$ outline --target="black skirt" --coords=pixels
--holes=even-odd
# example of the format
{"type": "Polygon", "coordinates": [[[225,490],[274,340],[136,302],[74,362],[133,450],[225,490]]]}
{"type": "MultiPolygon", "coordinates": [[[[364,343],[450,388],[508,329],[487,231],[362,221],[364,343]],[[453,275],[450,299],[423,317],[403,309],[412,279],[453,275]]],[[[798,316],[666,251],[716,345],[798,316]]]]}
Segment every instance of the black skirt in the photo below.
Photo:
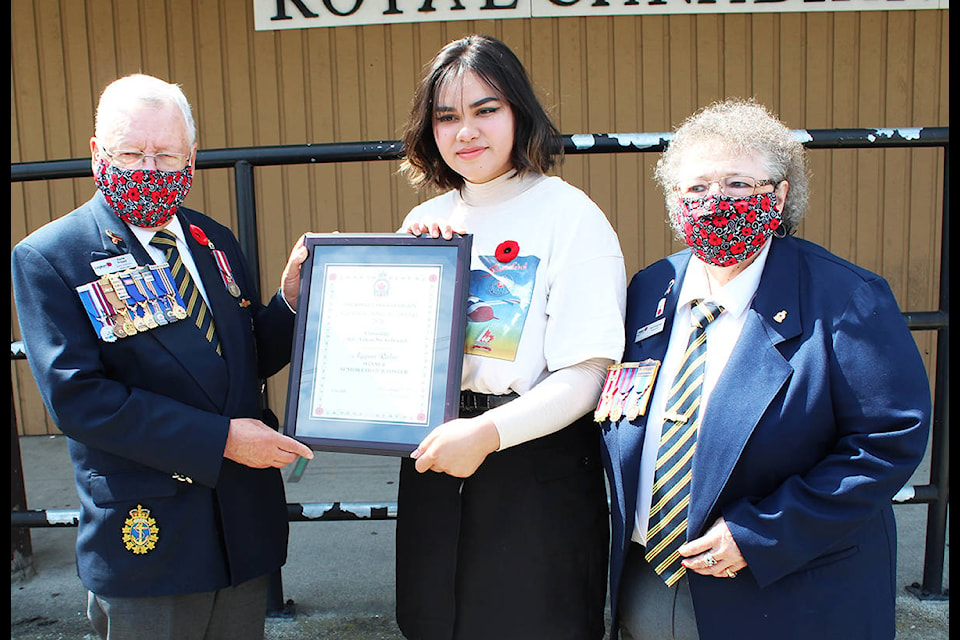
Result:
{"type": "Polygon", "coordinates": [[[397,622],[405,637],[411,640],[596,640],[604,635],[609,519],[605,484],[600,457],[600,432],[588,415],[556,433],[490,455],[470,478],[462,479],[434,472],[418,473],[411,458],[401,462],[398,504],[396,578],[397,622]]]}

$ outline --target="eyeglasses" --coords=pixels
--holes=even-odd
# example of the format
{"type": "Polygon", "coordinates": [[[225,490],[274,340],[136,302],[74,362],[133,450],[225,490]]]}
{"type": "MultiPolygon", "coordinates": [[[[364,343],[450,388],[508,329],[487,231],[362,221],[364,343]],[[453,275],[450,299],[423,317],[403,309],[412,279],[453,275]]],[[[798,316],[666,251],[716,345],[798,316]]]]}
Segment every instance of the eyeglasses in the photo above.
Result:
{"type": "Polygon", "coordinates": [[[186,166],[188,155],[180,153],[165,152],[154,154],[149,154],[136,150],[118,150],[110,151],[103,147],[99,147],[103,152],[116,166],[126,169],[133,169],[140,168],[146,158],[153,158],[157,168],[162,171],[180,171],[186,166]]]}
{"type": "Polygon", "coordinates": [[[716,180],[695,179],[679,182],[675,188],[682,197],[699,197],[708,193],[713,184],[717,184],[721,193],[731,197],[742,197],[754,195],[759,187],[779,184],[780,180],[766,179],[759,180],[749,176],[726,176],[716,180]]]}

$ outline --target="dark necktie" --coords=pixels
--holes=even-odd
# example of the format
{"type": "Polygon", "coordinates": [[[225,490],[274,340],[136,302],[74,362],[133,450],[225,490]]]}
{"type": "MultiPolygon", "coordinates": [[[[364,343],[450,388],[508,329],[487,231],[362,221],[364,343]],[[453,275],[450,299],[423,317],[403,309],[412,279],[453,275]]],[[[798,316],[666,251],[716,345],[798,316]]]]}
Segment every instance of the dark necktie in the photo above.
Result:
{"type": "Polygon", "coordinates": [[[221,355],[221,347],[216,332],[212,315],[185,265],[183,263],[177,248],[176,237],[172,232],[164,229],[156,232],[149,244],[161,248],[164,252],[180,296],[184,302],[187,313],[197,327],[216,350],[221,355]]]}
{"type": "Polygon", "coordinates": [[[723,307],[696,299],[691,309],[693,322],[686,350],[666,404],[656,467],[648,528],[645,558],[667,585],[672,586],[684,575],[685,570],[677,549],[685,542],[692,464],[700,418],[699,410],[706,355],[706,327],[722,313],[723,307]]]}

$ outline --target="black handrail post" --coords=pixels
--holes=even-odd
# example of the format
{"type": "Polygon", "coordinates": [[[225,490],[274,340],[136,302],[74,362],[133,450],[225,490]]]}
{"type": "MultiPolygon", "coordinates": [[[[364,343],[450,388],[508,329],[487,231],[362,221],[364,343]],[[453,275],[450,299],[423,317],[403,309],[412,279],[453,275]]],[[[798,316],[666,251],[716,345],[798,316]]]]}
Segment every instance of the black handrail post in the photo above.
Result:
{"type": "MultiPolygon", "coordinates": [[[[943,591],[943,575],[946,538],[947,512],[949,499],[949,321],[938,329],[936,371],[935,375],[936,391],[934,398],[931,448],[930,483],[937,487],[937,499],[928,505],[927,524],[922,585],[915,583],[907,588],[921,600],[948,600],[948,593],[943,591]]],[[[944,149],[944,177],[939,305],[940,310],[949,318],[949,144],[944,149]]]]}
{"type": "MultiPolygon", "coordinates": [[[[13,383],[11,383],[11,511],[25,511],[27,507],[21,454],[14,401],[13,383]]],[[[11,570],[21,580],[28,578],[35,574],[33,563],[32,545],[29,528],[11,528],[11,570]]]]}
{"type": "MultiPolygon", "coordinates": [[[[256,204],[253,166],[248,160],[240,160],[234,164],[235,191],[237,206],[237,214],[238,240],[247,262],[253,289],[251,295],[260,301],[260,278],[256,204]]],[[[282,569],[278,569],[270,574],[267,593],[266,616],[272,618],[284,618],[293,617],[294,613],[293,601],[283,602],[282,569]]],[[[261,408],[265,409],[269,406],[265,384],[261,384],[261,408]]]]}
{"type": "Polygon", "coordinates": [[[259,301],[260,297],[260,285],[259,258],[253,165],[248,160],[240,160],[234,164],[235,176],[235,191],[237,204],[238,228],[238,240],[247,262],[254,289],[252,293],[259,301]]]}
{"type": "Polygon", "coordinates": [[[296,611],[294,602],[292,599],[285,602],[283,597],[282,574],[281,569],[279,568],[269,576],[269,581],[267,597],[266,617],[271,618],[291,618],[295,616],[296,611]]]}

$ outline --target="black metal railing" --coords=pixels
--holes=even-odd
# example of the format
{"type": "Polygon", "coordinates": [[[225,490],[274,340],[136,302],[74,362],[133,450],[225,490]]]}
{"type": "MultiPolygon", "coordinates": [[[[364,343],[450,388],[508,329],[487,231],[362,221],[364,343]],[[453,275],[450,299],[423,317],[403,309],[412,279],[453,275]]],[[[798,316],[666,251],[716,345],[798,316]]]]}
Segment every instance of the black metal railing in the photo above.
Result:
{"type": "MultiPolygon", "coordinates": [[[[936,330],[937,338],[929,484],[904,487],[893,499],[895,504],[928,504],[922,585],[915,583],[907,588],[920,599],[947,599],[947,592],[942,589],[949,494],[949,392],[949,127],[920,128],[808,129],[793,131],[808,149],[895,148],[940,147],[944,149],[942,214],[938,308],[934,310],[907,310],[903,314],[911,331],[936,330]]],[[[259,166],[395,160],[402,156],[402,145],[398,140],[273,146],[202,150],[197,153],[196,169],[233,168],[238,218],[238,239],[249,263],[254,283],[259,283],[259,255],[253,167],[259,166]]],[[[662,151],[670,141],[671,133],[571,134],[563,136],[565,154],[646,153],[662,151]]],[[[333,503],[287,504],[290,521],[364,520],[396,518],[396,503],[333,503]]],[[[92,176],[89,158],[11,164],[11,182],[92,176]]],[[[16,495],[12,501],[11,524],[15,532],[31,527],[77,526],[79,510],[27,510],[25,496],[18,503],[16,495]]],[[[14,494],[23,487],[16,419],[12,408],[14,494]]],[[[11,359],[26,358],[16,343],[11,343],[11,359]]]]}

